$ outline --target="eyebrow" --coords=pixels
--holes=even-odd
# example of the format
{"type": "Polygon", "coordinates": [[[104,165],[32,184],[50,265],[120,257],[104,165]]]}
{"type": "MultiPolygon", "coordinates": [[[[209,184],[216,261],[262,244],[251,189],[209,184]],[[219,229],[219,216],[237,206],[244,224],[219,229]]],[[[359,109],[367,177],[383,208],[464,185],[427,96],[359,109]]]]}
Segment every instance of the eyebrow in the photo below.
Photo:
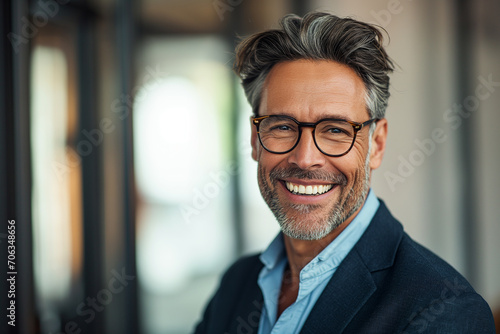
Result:
{"type": "MultiPolygon", "coordinates": [[[[353,121],[353,120],[342,115],[336,114],[330,114],[322,113],[315,117],[315,118],[313,122],[317,122],[324,119],[332,119],[348,121],[353,121]]],[[[287,116],[291,117],[295,119],[297,118],[293,115],[289,113],[282,111],[277,111],[267,115],[287,116]]]]}

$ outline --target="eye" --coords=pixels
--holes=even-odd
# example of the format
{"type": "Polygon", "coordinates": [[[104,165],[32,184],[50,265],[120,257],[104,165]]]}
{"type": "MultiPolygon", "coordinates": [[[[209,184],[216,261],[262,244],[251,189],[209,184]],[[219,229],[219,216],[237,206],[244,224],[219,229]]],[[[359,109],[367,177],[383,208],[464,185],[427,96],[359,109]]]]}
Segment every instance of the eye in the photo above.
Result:
{"type": "Polygon", "coordinates": [[[326,131],[327,132],[331,134],[347,134],[347,133],[344,129],[336,127],[329,127],[331,128],[327,128],[326,131]]]}
{"type": "Polygon", "coordinates": [[[285,124],[277,124],[273,126],[268,130],[273,131],[291,131],[295,130],[289,125],[285,124]]]}
{"type": "Polygon", "coordinates": [[[293,130],[289,127],[291,126],[285,125],[277,125],[270,130],[278,130],[282,131],[293,130]]]}

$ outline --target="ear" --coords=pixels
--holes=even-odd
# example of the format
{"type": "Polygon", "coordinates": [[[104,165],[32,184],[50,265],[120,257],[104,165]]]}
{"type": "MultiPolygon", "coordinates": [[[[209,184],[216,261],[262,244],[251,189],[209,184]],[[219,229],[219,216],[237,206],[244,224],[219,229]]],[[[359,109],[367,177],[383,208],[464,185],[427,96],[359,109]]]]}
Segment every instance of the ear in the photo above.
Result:
{"type": "Polygon", "coordinates": [[[258,154],[258,150],[260,146],[256,127],[253,123],[253,115],[250,119],[251,133],[251,140],[252,152],[252,156],[253,160],[257,161],[258,154]]]}
{"type": "Polygon", "coordinates": [[[370,158],[370,167],[372,170],[377,168],[381,165],[386,146],[387,137],[388,131],[388,123],[385,118],[378,121],[376,128],[373,134],[371,145],[372,145],[371,149],[370,158]]]}

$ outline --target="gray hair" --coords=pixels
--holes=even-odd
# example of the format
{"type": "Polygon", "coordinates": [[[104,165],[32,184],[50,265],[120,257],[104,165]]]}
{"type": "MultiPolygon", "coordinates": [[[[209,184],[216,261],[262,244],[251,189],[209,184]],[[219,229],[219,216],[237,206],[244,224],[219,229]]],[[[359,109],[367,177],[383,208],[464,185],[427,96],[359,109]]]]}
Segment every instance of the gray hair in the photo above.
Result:
{"type": "Polygon", "coordinates": [[[381,30],[373,25],[348,18],[340,18],[331,14],[319,12],[311,12],[302,18],[293,14],[286,15],[280,22],[281,29],[274,29],[255,34],[242,41],[236,48],[236,60],[234,66],[234,70],[242,80],[242,84],[247,98],[254,112],[257,117],[263,86],[267,76],[273,66],[279,62],[303,59],[318,60],[330,60],[346,65],[356,72],[363,81],[366,89],[366,107],[370,117],[379,119],[384,118],[389,96],[389,72],[393,72],[394,66],[383,47],[383,36],[381,30]]]}

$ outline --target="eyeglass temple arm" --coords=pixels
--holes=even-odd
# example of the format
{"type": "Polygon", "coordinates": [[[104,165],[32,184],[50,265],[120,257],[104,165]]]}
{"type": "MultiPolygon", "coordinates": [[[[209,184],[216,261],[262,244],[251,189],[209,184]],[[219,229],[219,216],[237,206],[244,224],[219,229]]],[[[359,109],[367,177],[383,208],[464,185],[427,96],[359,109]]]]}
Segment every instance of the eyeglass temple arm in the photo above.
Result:
{"type": "Polygon", "coordinates": [[[353,124],[351,123],[355,128],[357,132],[358,131],[362,129],[362,128],[374,122],[377,122],[381,119],[374,118],[360,124],[356,123],[353,124]]]}

